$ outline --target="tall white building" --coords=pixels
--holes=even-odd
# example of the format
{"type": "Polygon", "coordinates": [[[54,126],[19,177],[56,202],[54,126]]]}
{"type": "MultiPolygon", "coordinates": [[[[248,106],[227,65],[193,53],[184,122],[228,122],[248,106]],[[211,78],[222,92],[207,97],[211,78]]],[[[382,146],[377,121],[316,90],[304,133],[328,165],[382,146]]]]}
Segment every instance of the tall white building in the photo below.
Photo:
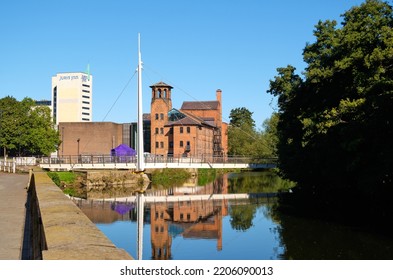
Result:
{"type": "Polygon", "coordinates": [[[52,111],[54,123],[57,125],[61,122],[92,122],[92,92],[93,90],[92,85],[93,77],[89,74],[81,72],[77,72],[75,73],[59,73],[55,76],[52,77],[52,111]]]}

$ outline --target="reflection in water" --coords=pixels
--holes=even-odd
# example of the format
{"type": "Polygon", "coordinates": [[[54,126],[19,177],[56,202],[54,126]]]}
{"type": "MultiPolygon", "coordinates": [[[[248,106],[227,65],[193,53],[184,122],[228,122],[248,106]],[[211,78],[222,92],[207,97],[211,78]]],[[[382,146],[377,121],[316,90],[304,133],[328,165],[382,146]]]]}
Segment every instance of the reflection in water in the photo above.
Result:
{"type": "Polygon", "coordinates": [[[139,192],[138,191],[136,201],[137,199],[137,216],[138,214],[137,221],[137,258],[138,260],[142,260],[143,252],[143,234],[144,214],[144,196],[143,192],[139,192]]]}
{"type": "MultiPolygon", "coordinates": [[[[391,238],[383,237],[352,228],[324,222],[285,215],[276,211],[274,206],[278,203],[275,198],[254,196],[253,199],[234,200],[220,199],[191,200],[195,195],[239,193],[277,192],[280,188],[287,189],[286,183],[267,173],[255,173],[243,174],[231,174],[205,186],[188,185],[181,187],[148,189],[145,193],[145,197],[155,197],[164,195],[179,198],[179,200],[170,202],[145,202],[143,227],[145,234],[143,238],[143,258],[156,260],[181,259],[284,259],[393,259],[393,242],[391,238]],[[269,176],[276,185],[272,186],[267,183],[269,176]]],[[[137,215],[135,200],[121,201],[106,201],[80,201],[76,202],[84,212],[112,241],[115,245],[126,250],[133,256],[138,255],[138,248],[133,245],[137,239],[137,215]]]]}

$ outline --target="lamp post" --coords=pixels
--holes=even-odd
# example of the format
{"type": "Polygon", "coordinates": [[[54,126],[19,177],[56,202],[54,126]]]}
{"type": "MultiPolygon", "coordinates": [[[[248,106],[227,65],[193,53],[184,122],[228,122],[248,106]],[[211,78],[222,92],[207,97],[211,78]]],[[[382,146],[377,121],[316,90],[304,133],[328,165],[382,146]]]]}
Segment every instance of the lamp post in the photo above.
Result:
{"type": "Polygon", "coordinates": [[[62,153],[62,157],[64,157],[64,127],[62,127],[62,149],[61,147],[62,153]]]}
{"type": "Polygon", "coordinates": [[[79,159],[80,155],[79,157],[80,152],[79,148],[80,138],[78,138],[77,141],[77,151],[78,162],[79,164],[79,159]]]}

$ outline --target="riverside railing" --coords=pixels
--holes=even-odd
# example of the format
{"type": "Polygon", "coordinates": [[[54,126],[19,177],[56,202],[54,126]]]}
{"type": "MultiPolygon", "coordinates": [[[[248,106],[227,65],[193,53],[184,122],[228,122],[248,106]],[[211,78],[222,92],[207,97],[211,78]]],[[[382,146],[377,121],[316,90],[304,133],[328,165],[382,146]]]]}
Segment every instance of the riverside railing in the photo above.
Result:
{"type": "MultiPolygon", "coordinates": [[[[220,157],[212,156],[186,157],[178,156],[145,155],[145,163],[204,163],[211,164],[215,163],[226,164],[248,163],[259,164],[277,164],[277,158],[261,158],[237,156],[224,156],[220,157]]],[[[71,164],[94,164],[101,165],[117,163],[128,164],[136,164],[137,158],[134,156],[122,156],[100,155],[69,155],[67,156],[43,157],[38,160],[39,164],[59,165],[64,164],[64,165],[71,164]]]]}

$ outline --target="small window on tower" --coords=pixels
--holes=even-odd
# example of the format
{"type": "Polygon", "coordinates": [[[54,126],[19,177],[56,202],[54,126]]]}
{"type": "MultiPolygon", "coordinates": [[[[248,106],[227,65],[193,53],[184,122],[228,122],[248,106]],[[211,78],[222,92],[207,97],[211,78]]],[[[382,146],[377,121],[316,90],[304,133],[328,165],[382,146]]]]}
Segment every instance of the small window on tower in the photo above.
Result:
{"type": "Polygon", "coordinates": [[[160,119],[163,120],[164,118],[164,114],[162,112],[160,115],[160,119]]]}
{"type": "Polygon", "coordinates": [[[190,127],[187,127],[187,133],[190,133],[190,127]]]}
{"type": "Polygon", "coordinates": [[[183,127],[180,127],[180,133],[183,133],[183,127]]]}
{"type": "Polygon", "coordinates": [[[157,114],[155,114],[155,119],[158,120],[159,119],[159,115],[157,114]]]}

